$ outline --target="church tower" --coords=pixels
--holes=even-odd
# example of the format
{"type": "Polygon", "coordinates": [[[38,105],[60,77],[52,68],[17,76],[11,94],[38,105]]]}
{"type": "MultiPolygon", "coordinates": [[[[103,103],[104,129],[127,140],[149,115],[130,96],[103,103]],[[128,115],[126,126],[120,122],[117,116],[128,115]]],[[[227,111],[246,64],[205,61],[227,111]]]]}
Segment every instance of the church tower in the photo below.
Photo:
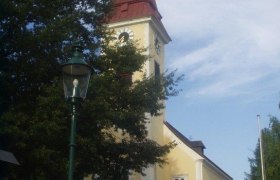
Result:
{"type": "MultiPolygon", "coordinates": [[[[171,40],[161,21],[161,16],[157,8],[155,0],[113,0],[114,4],[114,11],[113,15],[108,24],[109,28],[114,29],[116,39],[123,43],[130,40],[137,40],[140,46],[147,48],[146,54],[151,58],[146,61],[144,72],[147,76],[158,75],[164,71],[164,48],[167,43],[171,41],[171,40]]],[[[162,142],[161,138],[162,134],[162,121],[160,124],[156,123],[152,120],[157,118],[151,117],[151,123],[147,125],[149,132],[149,138],[162,142]]],[[[135,73],[132,79],[136,79],[140,76],[135,73]]],[[[163,121],[164,117],[158,117],[163,121]]]]}
{"type": "MultiPolygon", "coordinates": [[[[141,47],[147,48],[146,54],[149,58],[146,62],[144,67],[144,71],[148,77],[153,75],[157,76],[164,72],[164,51],[165,45],[171,41],[171,39],[168,34],[161,21],[161,16],[157,8],[155,0],[113,0],[114,6],[114,11],[108,25],[110,29],[114,29],[116,38],[120,43],[124,43],[127,41],[137,41],[141,47]]],[[[149,120],[149,123],[147,123],[148,137],[156,141],[160,144],[164,144],[163,131],[164,116],[165,114],[163,109],[162,112],[162,116],[152,117],[147,112],[147,116],[149,120]]],[[[145,177],[140,177],[141,180],[148,179],[146,180],[160,179],[161,169],[154,166],[149,168],[144,172],[148,175],[145,177]]],[[[141,76],[135,72],[132,79],[137,79],[141,76]]]]}

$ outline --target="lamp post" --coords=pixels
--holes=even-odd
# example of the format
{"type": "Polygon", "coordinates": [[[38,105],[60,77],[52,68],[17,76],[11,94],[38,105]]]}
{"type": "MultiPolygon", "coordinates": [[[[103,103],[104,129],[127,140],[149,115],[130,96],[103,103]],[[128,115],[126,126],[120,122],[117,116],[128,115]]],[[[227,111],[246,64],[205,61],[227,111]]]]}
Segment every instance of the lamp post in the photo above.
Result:
{"type": "Polygon", "coordinates": [[[93,71],[92,67],[87,64],[82,58],[82,51],[80,46],[74,46],[73,49],[74,50],[73,57],[67,62],[62,65],[63,83],[65,97],[67,101],[71,104],[72,108],[70,136],[69,153],[69,163],[68,176],[68,180],[72,180],[74,172],[74,159],[76,142],[76,124],[78,117],[78,112],[81,102],[85,99],[88,87],[90,77],[93,71]]]}

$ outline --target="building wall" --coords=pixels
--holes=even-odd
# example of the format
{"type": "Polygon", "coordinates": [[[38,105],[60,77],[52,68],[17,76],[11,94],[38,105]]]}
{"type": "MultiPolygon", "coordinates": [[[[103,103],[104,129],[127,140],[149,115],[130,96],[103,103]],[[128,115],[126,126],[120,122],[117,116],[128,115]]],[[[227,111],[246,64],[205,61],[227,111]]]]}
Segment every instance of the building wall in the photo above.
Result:
{"type": "Polygon", "coordinates": [[[204,163],[203,166],[203,180],[226,180],[229,179],[222,174],[217,171],[210,166],[204,163]]]}
{"type": "MultiPolygon", "coordinates": [[[[147,62],[144,67],[145,72],[148,77],[154,73],[154,61],[156,61],[160,64],[160,68],[161,72],[164,72],[164,44],[163,39],[154,27],[153,23],[151,18],[143,18],[136,20],[132,21],[128,21],[117,23],[109,24],[109,28],[113,29],[117,35],[119,33],[118,32],[126,28],[132,31],[134,35],[133,40],[133,41],[138,43],[139,47],[147,48],[147,51],[143,54],[148,55],[148,57],[147,62]],[[157,37],[160,43],[160,52],[156,54],[155,48],[154,41],[156,37],[157,37]]],[[[135,73],[134,79],[140,78],[143,75],[139,73],[135,73]]]]}
{"type": "Polygon", "coordinates": [[[179,139],[165,126],[164,127],[164,133],[165,143],[171,142],[174,141],[178,144],[177,145],[167,156],[168,161],[169,163],[165,166],[164,166],[165,180],[170,179],[175,176],[183,176],[187,177],[187,180],[198,180],[197,174],[198,172],[196,171],[200,168],[197,168],[197,163],[202,161],[202,157],[188,147],[179,139]]]}
{"type": "MultiPolygon", "coordinates": [[[[144,54],[148,56],[148,58],[143,68],[143,72],[145,73],[147,77],[154,75],[155,69],[155,60],[159,65],[161,74],[164,70],[164,45],[163,40],[159,33],[157,33],[151,20],[151,18],[140,18],[140,19],[110,24],[108,28],[114,29],[116,34],[126,28],[133,32],[133,41],[138,43],[139,48],[148,48],[144,54]],[[158,54],[155,49],[154,41],[157,36],[160,43],[161,49],[158,54]]],[[[163,122],[165,113],[164,109],[160,111],[161,115],[156,117],[151,116],[148,112],[146,116],[148,117],[149,121],[147,124],[147,126],[149,133],[148,137],[156,141],[160,144],[163,144],[163,122]]],[[[135,72],[132,79],[133,81],[137,80],[142,79],[143,73],[139,72],[135,72]]]]}
{"type": "MultiPolygon", "coordinates": [[[[163,60],[164,52],[164,46],[163,41],[159,35],[157,35],[156,31],[151,24],[151,18],[144,18],[136,21],[131,21],[112,24],[109,25],[110,28],[113,28],[116,34],[126,28],[133,32],[133,41],[138,43],[138,48],[148,48],[144,53],[148,58],[143,68],[143,72],[145,73],[147,77],[153,76],[155,72],[155,60],[159,65],[161,74],[164,70],[164,63],[163,65],[164,59],[163,60]],[[156,37],[157,37],[161,44],[161,51],[157,53],[154,45],[154,41],[156,37]]],[[[156,141],[163,146],[163,123],[165,112],[164,114],[164,109],[160,111],[161,115],[155,117],[150,115],[150,113],[147,113],[146,116],[148,120],[147,124],[148,134],[148,138],[152,139],[156,141]]],[[[130,177],[131,180],[146,180],[151,180],[155,179],[159,180],[163,180],[165,176],[164,175],[163,169],[158,166],[154,165],[145,170],[146,176],[140,176],[139,174],[135,174],[130,177]]],[[[133,81],[137,80],[141,80],[144,74],[140,72],[135,72],[132,79],[133,81]]]]}

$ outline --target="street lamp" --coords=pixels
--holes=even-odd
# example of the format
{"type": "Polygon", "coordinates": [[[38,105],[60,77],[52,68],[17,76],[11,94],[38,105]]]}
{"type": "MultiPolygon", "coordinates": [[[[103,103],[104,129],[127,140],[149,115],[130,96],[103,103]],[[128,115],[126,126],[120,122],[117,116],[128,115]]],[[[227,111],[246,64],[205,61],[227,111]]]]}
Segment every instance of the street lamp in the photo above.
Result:
{"type": "Polygon", "coordinates": [[[69,156],[68,180],[72,180],[74,171],[74,157],[76,142],[75,144],[76,130],[76,124],[78,117],[78,110],[82,101],[85,99],[88,87],[90,77],[93,71],[92,67],[87,64],[82,58],[82,51],[80,46],[74,46],[73,49],[74,50],[73,57],[67,62],[62,65],[63,83],[65,97],[67,101],[71,104],[72,108],[71,129],[70,133],[69,156]]]}

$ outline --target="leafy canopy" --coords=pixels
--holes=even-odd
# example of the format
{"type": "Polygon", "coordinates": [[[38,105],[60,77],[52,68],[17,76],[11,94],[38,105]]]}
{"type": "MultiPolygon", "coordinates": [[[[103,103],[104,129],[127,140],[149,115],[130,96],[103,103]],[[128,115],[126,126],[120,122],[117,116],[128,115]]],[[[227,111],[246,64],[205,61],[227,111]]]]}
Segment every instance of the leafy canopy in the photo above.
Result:
{"type": "Polygon", "coordinates": [[[85,60],[95,68],[95,73],[91,79],[88,91],[88,96],[81,109],[77,130],[77,152],[75,162],[75,175],[76,179],[92,174],[98,175],[99,179],[125,179],[131,169],[142,174],[142,169],[150,164],[165,164],[164,156],[175,144],[161,145],[147,138],[146,119],[145,112],[157,116],[163,106],[163,100],[178,93],[175,88],[182,77],[175,78],[175,71],[160,77],[143,77],[142,81],[130,82],[123,74],[130,74],[136,71],[141,71],[143,65],[148,58],[143,55],[144,49],[139,48],[134,44],[129,44],[125,46],[109,45],[110,33],[104,25],[104,19],[111,11],[111,0],[99,0],[95,1],[87,0],[64,0],[54,1],[38,0],[34,1],[26,0],[0,0],[0,56],[1,60],[0,75],[0,135],[1,149],[13,152],[22,166],[2,166],[2,176],[11,179],[66,179],[68,158],[68,144],[70,120],[70,108],[64,101],[60,70],[60,64],[68,60],[71,55],[71,46],[77,39],[84,48],[85,60]]]}

